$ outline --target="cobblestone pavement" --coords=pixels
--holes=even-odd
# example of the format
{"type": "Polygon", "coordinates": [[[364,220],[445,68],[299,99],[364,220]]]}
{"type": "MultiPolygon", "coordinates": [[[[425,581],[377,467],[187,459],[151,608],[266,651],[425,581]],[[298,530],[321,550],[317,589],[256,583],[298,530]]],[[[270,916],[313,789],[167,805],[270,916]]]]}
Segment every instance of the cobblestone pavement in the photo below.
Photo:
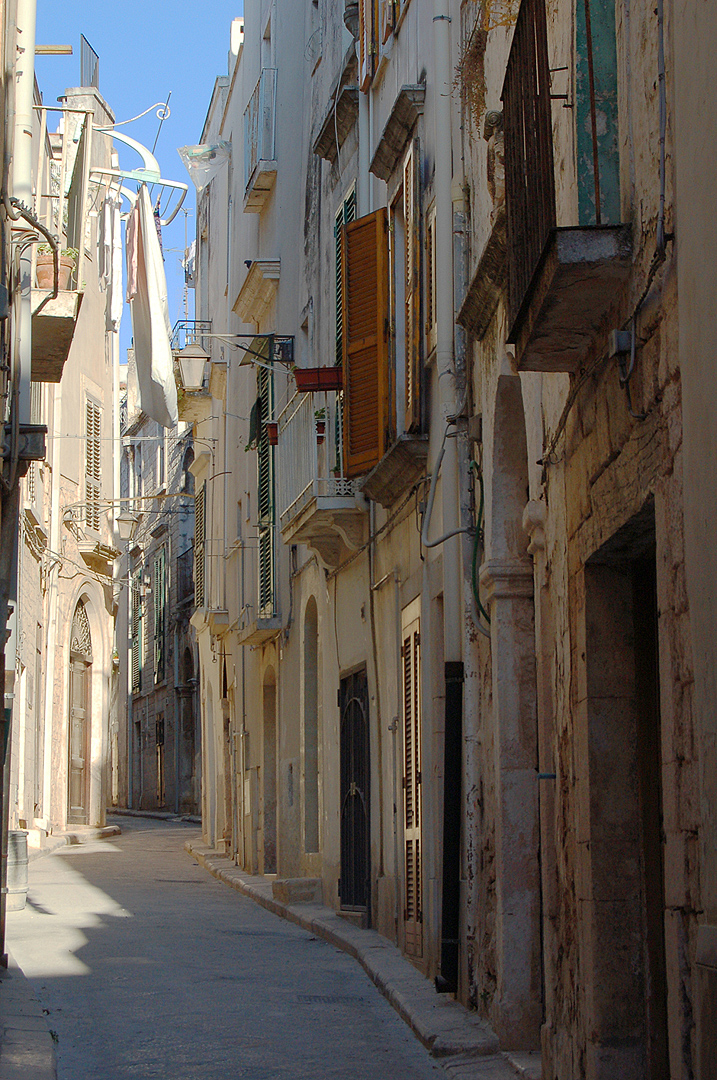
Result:
{"type": "Polygon", "coordinates": [[[39,996],[57,1038],[58,1080],[231,1080],[241,1077],[264,1080],[436,1080],[444,1074],[351,957],[213,880],[184,854],[183,843],[197,828],[175,823],[123,820],[121,838],[76,848],[65,848],[32,864],[27,909],[9,915],[8,945],[39,996]]]}

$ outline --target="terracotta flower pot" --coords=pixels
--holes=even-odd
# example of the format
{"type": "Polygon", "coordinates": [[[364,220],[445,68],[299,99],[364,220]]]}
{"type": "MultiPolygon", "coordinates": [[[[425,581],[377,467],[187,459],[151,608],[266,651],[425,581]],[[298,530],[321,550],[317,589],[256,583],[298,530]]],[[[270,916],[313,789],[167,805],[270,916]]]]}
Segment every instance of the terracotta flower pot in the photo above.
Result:
{"type": "Polygon", "coordinates": [[[325,419],[316,419],[316,426],[317,444],[323,444],[325,437],[325,419]]]}
{"type": "Polygon", "coordinates": [[[269,444],[273,446],[278,444],[278,422],[266,422],[265,426],[267,433],[269,444]]]}
{"type": "MultiPolygon", "coordinates": [[[[52,290],[54,283],[54,265],[52,253],[42,253],[37,256],[36,271],[37,287],[42,290],[52,290]]],[[[76,263],[72,256],[59,255],[59,289],[65,291],[69,289],[70,281],[76,263]]]]}

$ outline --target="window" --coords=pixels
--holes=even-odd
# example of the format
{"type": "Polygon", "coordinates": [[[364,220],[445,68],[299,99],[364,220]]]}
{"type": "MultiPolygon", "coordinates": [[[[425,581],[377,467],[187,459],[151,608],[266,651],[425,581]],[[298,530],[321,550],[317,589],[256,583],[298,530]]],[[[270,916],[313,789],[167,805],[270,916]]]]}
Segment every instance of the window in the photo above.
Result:
{"type": "Polygon", "coordinates": [[[194,566],[194,578],[195,600],[196,608],[205,607],[205,502],[206,486],[202,485],[196,493],[195,502],[194,566]]]}
{"type": "Polygon", "coordinates": [[[420,426],[420,382],[421,328],[420,311],[421,291],[420,258],[421,253],[420,234],[421,217],[420,210],[420,144],[417,138],[410,148],[404,162],[403,171],[403,199],[405,234],[405,358],[404,369],[405,391],[405,416],[404,431],[415,432],[420,426]]]}
{"type": "Polygon", "coordinates": [[[141,569],[137,569],[132,573],[130,581],[130,602],[131,610],[130,614],[131,630],[131,671],[132,693],[137,694],[141,692],[141,638],[142,630],[141,569]]]}
{"type": "Polygon", "coordinates": [[[153,566],[153,598],[154,620],[154,675],[155,683],[163,682],[166,675],[165,665],[166,613],[166,551],[163,546],[154,557],[153,566]]]}
{"type": "Polygon", "coordinates": [[[100,508],[102,475],[101,430],[101,408],[92,398],[86,397],[86,404],[85,497],[86,509],[85,520],[89,529],[100,530],[100,508]]]}
{"type": "Polygon", "coordinates": [[[158,438],[157,453],[157,469],[156,486],[157,490],[163,489],[166,484],[166,453],[165,438],[164,434],[160,434],[158,438]]]}
{"type": "MultiPolygon", "coordinates": [[[[258,443],[257,465],[258,475],[258,540],[259,544],[258,593],[258,614],[260,618],[271,617],[274,613],[274,586],[275,566],[274,543],[274,514],[275,510],[274,487],[274,451],[269,442],[266,424],[262,421],[258,443]]],[[[273,373],[265,368],[257,368],[257,382],[258,398],[261,402],[261,417],[266,418],[273,416],[273,373]]]]}

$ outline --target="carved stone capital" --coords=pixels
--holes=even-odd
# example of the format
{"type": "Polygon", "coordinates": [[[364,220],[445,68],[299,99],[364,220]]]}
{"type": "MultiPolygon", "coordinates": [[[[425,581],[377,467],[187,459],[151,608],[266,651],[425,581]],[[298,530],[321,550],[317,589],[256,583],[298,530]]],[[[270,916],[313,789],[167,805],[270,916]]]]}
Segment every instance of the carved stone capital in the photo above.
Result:
{"type": "Polygon", "coordinates": [[[516,559],[514,560],[491,560],[483,564],[480,570],[480,583],[487,601],[490,603],[494,600],[532,597],[534,589],[533,584],[533,567],[530,559],[516,559]]]}

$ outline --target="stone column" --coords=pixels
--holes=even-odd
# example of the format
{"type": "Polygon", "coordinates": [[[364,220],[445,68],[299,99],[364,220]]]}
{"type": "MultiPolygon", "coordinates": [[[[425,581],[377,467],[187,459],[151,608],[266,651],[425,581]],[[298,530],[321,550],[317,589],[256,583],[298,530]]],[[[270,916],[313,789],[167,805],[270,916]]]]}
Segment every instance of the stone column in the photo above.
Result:
{"type": "Polygon", "coordinates": [[[481,584],[490,607],[491,625],[493,704],[493,741],[495,797],[496,921],[495,936],[497,985],[489,1016],[502,1045],[514,1049],[539,1049],[541,1017],[539,833],[537,759],[536,683],[532,560],[526,557],[487,561],[481,569],[481,584]]]}

